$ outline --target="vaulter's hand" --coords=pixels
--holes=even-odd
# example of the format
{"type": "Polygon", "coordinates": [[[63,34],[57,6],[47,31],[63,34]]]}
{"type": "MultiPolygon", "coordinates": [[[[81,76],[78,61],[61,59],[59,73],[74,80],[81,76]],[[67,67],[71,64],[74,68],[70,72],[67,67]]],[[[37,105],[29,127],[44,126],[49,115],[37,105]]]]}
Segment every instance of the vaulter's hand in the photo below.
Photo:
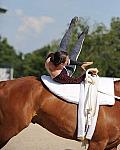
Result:
{"type": "Polygon", "coordinates": [[[85,68],[93,64],[93,62],[83,62],[83,64],[81,66],[82,69],[85,70],[87,69],[85,68]]]}
{"type": "Polygon", "coordinates": [[[93,75],[97,75],[99,71],[98,70],[97,68],[89,68],[89,73],[91,73],[93,75]]]}

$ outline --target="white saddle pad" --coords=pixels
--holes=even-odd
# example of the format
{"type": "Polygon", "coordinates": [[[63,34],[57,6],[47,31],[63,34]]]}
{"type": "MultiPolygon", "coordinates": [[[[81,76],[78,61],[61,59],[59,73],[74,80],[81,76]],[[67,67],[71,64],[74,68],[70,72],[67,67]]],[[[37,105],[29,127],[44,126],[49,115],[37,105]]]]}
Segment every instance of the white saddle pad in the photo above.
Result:
{"type": "MultiPolygon", "coordinates": [[[[56,82],[52,80],[50,76],[42,75],[41,78],[44,83],[48,88],[51,92],[65,100],[72,103],[78,104],[79,102],[80,94],[84,94],[80,92],[81,84],[61,84],[56,82]]],[[[114,78],[101,77],[99,78],[98,89],[98,98],[97,96],[99,103],[99,105],[114,105],[115,101],[114,94],[114,78]]]]}

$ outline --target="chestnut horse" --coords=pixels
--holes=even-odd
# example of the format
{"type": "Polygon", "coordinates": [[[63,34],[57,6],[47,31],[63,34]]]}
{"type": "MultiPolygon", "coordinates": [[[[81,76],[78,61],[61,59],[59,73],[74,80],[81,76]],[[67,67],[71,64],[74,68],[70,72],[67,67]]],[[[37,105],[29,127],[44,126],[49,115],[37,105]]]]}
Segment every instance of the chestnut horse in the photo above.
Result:
{"type": "MultiPolygon", "coordinates": [[[[59,136],[73,140],[77,140],[77,105],[69,103],[57,97],[47,90],[41,81],[37,80],[37,78],[33,77],[25,77],[11,80],[0,82],[0,148],[2,148],[12,137],[16,135],[30,124],[30,122],[36,123],[42,126],[51,132],[59,136]]],[[[97,122],[96,128],[94,134],[92,138],[89,142],[88,150],[115,150],[120,143],[120,103],[117,99],[114,106],[100,106],[100,109],[97,122]]],[[[116,81],[114,84],[115,88],[115,95],[120,97],[120,81],[116,81]]]]}

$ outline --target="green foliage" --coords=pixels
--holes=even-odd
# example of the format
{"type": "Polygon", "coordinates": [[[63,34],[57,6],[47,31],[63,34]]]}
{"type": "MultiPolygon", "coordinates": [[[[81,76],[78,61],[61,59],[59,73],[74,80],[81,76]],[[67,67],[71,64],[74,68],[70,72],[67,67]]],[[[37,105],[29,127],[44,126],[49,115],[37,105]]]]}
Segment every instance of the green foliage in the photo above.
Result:
{"type": "Polygon", "coordinates": [[[4,39],[0,39],[0,67],[10,67],[14,68],[14,77],[19,77],[20,75],[18,72],[19,67],[21,64],[21,59],[20,59],[18,54],[17,56],[15,49],[11,46],[9,45],[7,40],[5,37],[4,39]]]}
{"type": "MultiPolygon", "coordinates": [[[[91,31],[86,37],[83,46],[82,51],[79,58],[79,61],[92,61],[95,63],[90,67],[97,67],[99,71],[99,75],[102,76],[116,77],[120,77],[120,19],[119,17],[115,17],[111,19],[110,28],[106,29],[108,28],[102,23],[94,25],[94,30],[91,31]]],[[[59,41],[61,40],[54,40],[51,44],[32,52],[33,53],[28,53],[24,55],[21,53],[17,54],[14,48],[8,44],[8,43],[7,39],[3,38],[5,39],[0,39],[0,67],[5,66],[9,66],[14,68],[14,77],[33,75],[37,76],[42,74],[46,74],[47,73],[44,66],[45,59],[48,53],[56,51],[59,47],[59,41]]],[[[75,29],[71,40],[69,46],[69,53],[74,46],[77,39],[77,31],[79,30],[83,30],[87,24],[87,21],[82,18],[81,19],[81,20],[78,24],[78,28],[75,29]]],[[[78,68],[78,72],[77,70],[76,75],[80,74],[79,71],[79,66],[78,68]]]]}
{"type": "Polygon", "coordinates": [[[29,75],[33,75],[37,76],[45,73],[45,74],[47,73],[45,68],[44,65],[45,60],[48,53],[53,51],[57,49],[56,43],[51,46],[49,45],[37,50],[30,54],[30,53],[25,55],[24,62],[24,66],[23,64],[24,68],[24,73],[22,73],[26,76],[29,75]]]}

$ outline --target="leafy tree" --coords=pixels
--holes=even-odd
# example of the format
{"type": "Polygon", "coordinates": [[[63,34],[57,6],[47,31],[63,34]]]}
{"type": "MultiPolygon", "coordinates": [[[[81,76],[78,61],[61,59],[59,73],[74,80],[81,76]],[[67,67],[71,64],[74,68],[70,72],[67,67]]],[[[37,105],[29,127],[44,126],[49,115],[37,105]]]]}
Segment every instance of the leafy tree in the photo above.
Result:
{"type": "Polygon", "coordinates": [[[0,67],[9,67],[14,68],[14,76],[17,77],[19,76],[17,72],[18,65],[20,62],[19,58],[18,57],[14,48],[12,47],[14,46],[9,45],[7,39],[5,38],[2,39],[1,37],[0,42],[0,67]]]}
{"type": "Polygon", "coordinates": [[[47,46],[39,50],[37,50],[32,53],[27,54],[25,55],[24,64],[24,75],[33,75],[37,76],[41,74],[46,73],[46,71],[44,67],[45,57],[46,59],[47,54],[50,50],[51,49],[50,45],[47,46]]]}

